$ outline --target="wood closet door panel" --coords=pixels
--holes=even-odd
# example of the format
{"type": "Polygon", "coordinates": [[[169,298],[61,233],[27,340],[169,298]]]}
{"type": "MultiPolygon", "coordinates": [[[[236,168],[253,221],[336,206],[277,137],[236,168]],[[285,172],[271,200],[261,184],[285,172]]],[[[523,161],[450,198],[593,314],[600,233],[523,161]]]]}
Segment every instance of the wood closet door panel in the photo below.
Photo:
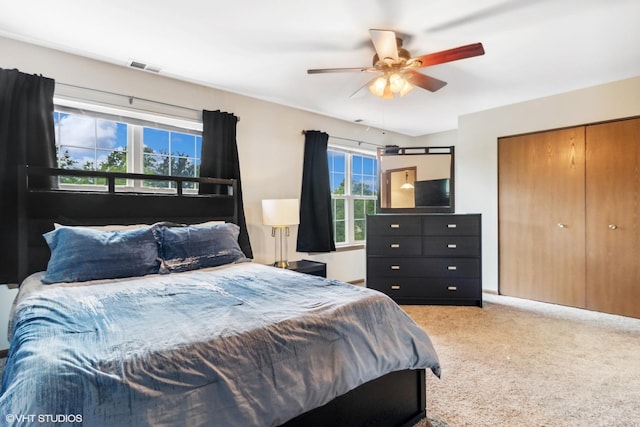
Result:
{"type": "Polygon", "coordinates": [[[501,294],[579,307],[585,307],[585,219],[584,208],[585,200],[584,173],[585,128],[580,127],[498,139],[499,184],[499,288],[501,294]]]}
{"type": "Polygon", "coordinates": [[[620,121],[589,126],[587,130],[586,175],[587,203],[587,309],[640,318],[640,118],[620,121]]]}

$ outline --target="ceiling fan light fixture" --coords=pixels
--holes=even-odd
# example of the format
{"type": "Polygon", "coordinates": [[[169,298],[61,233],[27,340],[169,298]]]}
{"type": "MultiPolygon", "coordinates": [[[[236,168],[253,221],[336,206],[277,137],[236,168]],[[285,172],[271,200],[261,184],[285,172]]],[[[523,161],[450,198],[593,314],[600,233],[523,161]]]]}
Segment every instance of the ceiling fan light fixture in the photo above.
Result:
{"type": "Polygon", "coordinates": [[[399,93],[403,87],[406,81],[399,73],[393,73],[389,76],[389,80],[390,90],[394,93],[399,93]]]}
{"type": "Polygon", "coordinates": [[[408,80],[404,79],[404,83],[402,87],[399,92],[401,96],[403,96],[410,92],[414,87],[408,80]]]}
{"type": "Polygon", "coordinates": [[[369,86],[369,89],[372,93],[376,95],[376,96],[383,97],[385,90],[386,85],[387,87],[387,79],[383,76],[382,76],[378,78],[369,86]]]}
{"type": "Polygon", "coordinates": [[[391,90],[390,85],[391,84],[387,83],[384,89],[384,91],[382,97],[384,99],[393,99],[394,97],[394,95],[392,91],[391,90]]]}

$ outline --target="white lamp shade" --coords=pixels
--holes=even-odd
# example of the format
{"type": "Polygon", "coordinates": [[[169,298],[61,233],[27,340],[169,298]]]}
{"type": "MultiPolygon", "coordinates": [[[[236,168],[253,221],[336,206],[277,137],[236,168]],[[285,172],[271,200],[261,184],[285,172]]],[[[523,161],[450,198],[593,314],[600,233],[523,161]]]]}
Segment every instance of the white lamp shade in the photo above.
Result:
{"type": "Polygon", "coordinates": [[[269,226],[282,226],[295,225],[299,224],[299,203],[298,199],[267,199],[262,201],[263,224],[269,226]]]}

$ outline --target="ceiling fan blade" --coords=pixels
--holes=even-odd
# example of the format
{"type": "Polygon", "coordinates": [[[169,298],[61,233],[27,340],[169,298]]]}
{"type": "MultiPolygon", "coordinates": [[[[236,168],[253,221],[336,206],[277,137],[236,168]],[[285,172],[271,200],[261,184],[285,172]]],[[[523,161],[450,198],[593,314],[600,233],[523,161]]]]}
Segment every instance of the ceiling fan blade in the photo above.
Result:
{"type": "Polygon", "coordinates": [[[428,76],[416,71],[412,70],[408,70],[404,72],[405,77],[412,85],[420,87],[429,91],[434,92],[444,87],[447,83],[441,80],[428,76]]]}
{"type": "Polygon", "coordinates": [[[353,67],[351,68],[336,68],[314,69],[308,69],[307,72],[309,74],[332,73],[343,72],[369,72],[380,71],[372,67],[353,67]]]}
{"type": "Polygon", "coordinates": [[[383,60],[386,58],[390,58],[395,61],[398,57],[397,42],[395,32],[386,30],[369,29],[372,41],[379,59],[383,60]]]}
{"type": "Polygon", "coordinates": [[[421,68],[458,60],[483,55],[485,52],[482,43],[477,43],[424,55],[413,58],[409,61],[412,64],[419,60],[420,65],[415,68],[421,68]]]}

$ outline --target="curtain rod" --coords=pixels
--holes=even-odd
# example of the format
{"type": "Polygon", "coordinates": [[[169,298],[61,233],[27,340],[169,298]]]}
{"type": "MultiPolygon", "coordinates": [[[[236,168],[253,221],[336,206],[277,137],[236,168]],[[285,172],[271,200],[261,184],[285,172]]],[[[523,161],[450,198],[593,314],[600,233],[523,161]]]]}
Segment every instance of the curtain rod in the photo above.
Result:
{"type": "MultiPolygon", "coordinates": [[[[94,92],[97,93],[124,98],[128,101],[129,105],[133,105],[134,100],[137,100],[146,103],[154,104],[166,107],[174,108],[183,110],[198,114],[201,120],[202,110],[192,108],[164,102],[128,95],[121,94],[109,91],[85,87],[56,81],[55,84],[68,88],[94,92]]],[[[239,117],[236,118],[240,121],[239,117]]],[[[64,94],[60,96],[64,96],[64,94]]]]}
{"type": "MultiPolygon", "coordinates": [[[[358,145],[364,144],[373,146],[378,147],[384,147],[384,145],[382,145],[365,141],[349,138],[337,136],[329,135],[330,138],[338,139],[348,141],[354,142],[358,143],[358,145]]],[[[302,132],[303,135],[307,133],[304,129],[302,132]]]]}

